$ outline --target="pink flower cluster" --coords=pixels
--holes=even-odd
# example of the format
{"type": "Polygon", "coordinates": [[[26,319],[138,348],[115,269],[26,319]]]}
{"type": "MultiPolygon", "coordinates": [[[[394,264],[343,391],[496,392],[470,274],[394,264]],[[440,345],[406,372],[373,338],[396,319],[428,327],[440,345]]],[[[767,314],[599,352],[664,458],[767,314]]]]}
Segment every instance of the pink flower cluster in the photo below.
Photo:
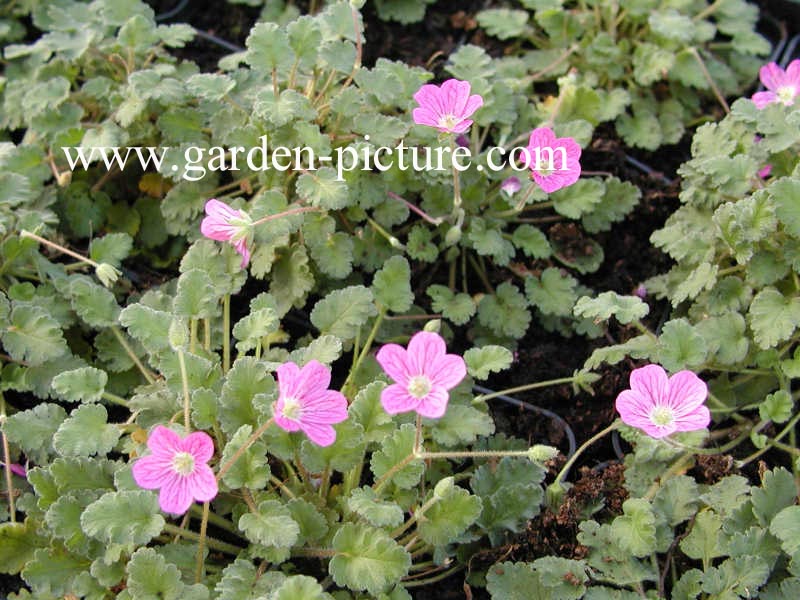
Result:
{"type": "Polygon", "coordinates": [[[751,99],[759,110],[773,103],[781,103],[787,106],[792,106],[795,100],[800,94],[800,59],[795,59],[784,70],[774,62],[769,63],[761,67],[759,74],[762,83],[768,91],[756,92],[751,99]]]}

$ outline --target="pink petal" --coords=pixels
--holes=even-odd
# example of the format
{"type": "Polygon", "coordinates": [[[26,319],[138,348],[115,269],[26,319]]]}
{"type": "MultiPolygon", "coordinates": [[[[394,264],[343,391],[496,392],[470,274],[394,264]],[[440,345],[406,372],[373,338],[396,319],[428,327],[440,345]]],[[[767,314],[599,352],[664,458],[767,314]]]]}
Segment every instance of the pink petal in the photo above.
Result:
{"type": "Polygon", "coordinates": [[[311,360],[300,369],[296,383],[295,392],[295,396],[301,403],[304,409],[308,401],[323,395],[323,398],[330,384],[331,378],[331,372],[329,368],[316,360],[311,360]]]}
{"type": "Polygon", "coordinates": [[[675,422],[669,425],[664,427],[656,425],[649,421],[639,427],[648,435],[653,438],[658,439],[668,436],[678,430],[675,422]]]}
{"type": "Polygon", "coordinates": [[[188,478],[189,490],[192,497],[197,501],[204,502],[212,500],[218,494],[218,485],[214,473],[208,465],[204,464],[196,465],[194,472],[188,478]]]}
{"type": "Polygon", "coordinates": [[[416,409],[417,413],[424,417],[431,418],[440,418],[445,414],[449,398],[449,394],[445,389],[439,388],[434,388],[420,401],[416,409]]]}
{"type": "Polygon", "coordinates": [[[19,464],[13,463],[8,466],[11,472],[22,478],[26,478],[27,474],[25,467],[19,464]]]}
{"type": "Polygon", "coordinates": [[[422,107],[432,109],[439,105],[439,100],[440,90],[438,86],[431,84],[424,84],[413,96],[414,100],[422,107]]]}
{"type": "Polygon", "coordinates": [[[785,80],[789,83],[794,85],[800,90],[800,59],[795,59],[787,66],[785,80]]]}
{"type": "Polygon", "coordinates": [[[472,120],[467,119],[459,122],[450,129],[446,128],[439,128],[443,131],[451,131],[454,133],[463,133],[468,130],[473,123],[472,120]]]}
{"type": "Polygon", "coordinates": [[[210,436],[204,432],[200,431],[189,434],[181,443],[182,450],[191,454],[197,463],[206,463],[210,460],[214,453],[214,445],[210,436]]]}
{"type": "Polygon", "coordinates": [[[775,62],[770,62],[759,69],[759,77],[761,81],[767,89],[774,91],[781,85],[784,79],[785,73],[775,62]]]}
{"type": "Polygon", "coordinates": [[[705,401],[708,394],[707,384],[694,373],[688,370],[684,370],[674,374],[669,378],[668,389],[668,394],[666,398],[666,404],[670,406],[677,416],[687,415],[697,410],[705,401]]]}
{"type": "Polygon", "coordinates": [[[407,353],[407,359],[408,371],[411,376],[425,374],[430,366],[436,364],[437,361],[446,354],[446,344],[442,337],[438,334],[432,332],[420,331],[413,336],[409,342],[407,353]]]}
{"type": "Polygon", "coordinates": [[[556,139],[553,131],[549,128],[545,127],[535,129],[531,132],[527,146],[530,149],[538,147],[542,148],[545,147],[552,147],[556,139]]]}
{"type": "Polygon", "coordinates": [[[777,102],[778,98],[776,94],[770,91],[763,92],[758,92],[754,94],[751,98],[755,105],[759,109],[763,109],[769,104],[777,102]]]}
{"type": "Polygon", "coordinates": [[[161,488],[159,496],[159,503],[161,508],[164,512],[176,515],[182,515],[188,510],[193,501],[192,495],[190,491],[189,478],[176,474],[167,480],[161,488]]]}
{"type": "Polygon", "coordinates": [[[463,114],[460,116],[468,117],[472,115],[475,111],[484,105],[483,99],[480,95],[476,94],[469,97],[463,110],[463,114]]]}
{"type": "Polygon", "coordinates": [[[388,376],[403,387],[407,386],[411,374],[409,371],[410,365],[406,350],[397,344],[386,344],[380,348],[376,355],[376,359],[388,376]]]}
{"type": "Polygon", "coordinates": [[[439,123],[439,117],[427,107],[417,108],[412,111],[413,120],[417,124],[435,127],[438,127],[439,123]]]}
{"type": "Polygon", "coordinates": [[[757,173],[757,174],[760,178],[765,179],[769,177],[772,171],[772,165],[770,164],[766,164],[765,166],[760,169],[757,173]]]}
{"type": "Polygon", "coordinates": [[[336,433],[333,427],[325,424],[309,423],[302,422],[302,429],[311,441],[320,446],[328,446],[334,443],[336,439],[336,433]]]}
{"type": "Polygon", "coordinates": [[[630,376],[630,384],[631,390],[638,392],[645,402],[651,406],[662,403],[662,399],[666,399],[668,388],[668,379],[665,371],[660,365],[650,364],[633,370],[630,376]]]}
{"type": "Polygon", "coordinates": [[[623,422],[631,426],[639,428],[644,428],[652,425],[649,415],[654,406],[654,402],[650,396],[634,390],[624,390],[618,395],[615,403],[615,407],[623,422]]]}
{"type": "Polygon", "coordinates": [[[238,231],[240,229],[230,224],[226,221],[220,221],[211,217],[205,217],[201,223],[201,233],[206,237],[216,241],[230,241],[238,231]]]}
{"type": "Polygon", "coordinates": [[[132,467],[132,474],[135,481],[139,486],[145,489],[156,489],[160,488],[170,479],[175,475],[174,471],[171,464],[171,460],[165,459],[158,456],[150,455],[139,458],[135,461],[132,467]]]}
{"type": "Polygon", "coordinates": [[[290,419],[282,415],[283,405],[283,400],[279,398],[274,407],[274,423],[287,432],[295,432],[300,430],[301,426],[299,422],[293,419],[290,419]]]}
{"type": "Polygon", "coordinates": [[[233,244],[237,252],[242,255],[241,268],[245,268],[249,262],[250,258],[250,252],[247,246],[247,238],[242,238],[233,244]]]}
{"type": "Polygon", "coordinates": [[[330,390],[325,390],[323,394],[318,394],[303,405],[303,414],[300,419],[301,429],[306,423],[327,424],[333,424],[341,422],[348,418],[348,403],[346,398],[341,392],[330,390]]]}
{"type": "Polygon", "coordinates": [[[383,389],[381,393],[381,403],[385,411],[390,414],[395,414],[415,410],[419,404],[419,400],[411,396],[405,387],[397,384],[392,384],[383,389]]]}
{"type": "Polygon", "coordinates": [[[707,428],[711,420],[709,409],[705,405],[701,405],[690,412],[676,417],[674,423],[676,431],[692,431],[707,428]]]}
{"type": "Polygon", "coordinates": [[[464,359],[460,356],[452,354],[448,354],[439,358],[428,367],[426,373],[434,385],[443,389],[449,390],[455,387],[463,380],[467,373],[466,365],[464,359]]]}
{"type": "Polygon", "coordinates": [[[147,446],[154,454],[168,456],[170,460],[175,453],[182,451],[181,440],[180,436],[172,430],[159,424],[151,433],[147,441],[147,446]]]}
{"type": "Polygon", "coordinates": [[[281,397],[292,397],[297,398],[297,389],[299,381],[300,369],[294,362],[287,362],[280,365],[276,371],[277,373],[278,385],[281,397]]]}
{"type": "Polygon", "coordinates": [[[208,216],[219,221],[227,221],[241,216],[240,211],[233,208],[224,202],[214,199],[209,199],[205,205],[205,211],[208,216]]]}

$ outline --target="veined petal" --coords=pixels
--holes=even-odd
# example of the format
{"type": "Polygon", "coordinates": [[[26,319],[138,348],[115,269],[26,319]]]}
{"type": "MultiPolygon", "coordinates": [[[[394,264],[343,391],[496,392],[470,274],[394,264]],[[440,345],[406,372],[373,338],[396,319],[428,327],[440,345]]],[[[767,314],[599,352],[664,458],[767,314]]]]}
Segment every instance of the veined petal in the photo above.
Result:
{"type": "Polygon", "coordinates": [[[167,455],[171,458],[176,452],[182,451],[181,440],[180,436],[172,430],[166,427],[159,425],[151,432],[148,438],[147,443],[148,448],[156,455],[167,455]]]}
{"type": "Polygon", "coordinates": [[[182,515],[188,510],[192,503],[193,499],[189,489],[189,478],[177,475],[170,477],[161,488],[159,496],[159,503],[161,508],[164,512],[176,515],[182,515]]]}
{"type": "Polygon", "coordinates": [[[666,402],[668,387],[668,379],[665,371],[660,365],[650,364],[643,367],[635,369],[630,376],[630,384],[631,390],[637,392],[652,405],[661,404],[666,402]]]}
{"type": "Polygon", "coordinates": [[[426,396],[420,400],[416,409],[417,413],[424,417],[431,418],[440,418],[445,414],[449,398],[447,390],[440,388],[433,388],[426,396]]]}
{"type": "Polygon", "coordinates": [[[171,478],[175,475],[170,461],[153,455],[148,455],[138,459],[133,463],[132,470],[132,475],[137,485],[145,489],[157,489],[161,487],[171,478]]]}
{"type": "Polygon", "coordinates": [[[290,419],[284,416],[279,410],[283,410],[279,400],[275,406],[274,423],[287,432],[295,432],[300,430],[301,426],[299,422],[293,419],[290,419]]]}
{"type": "Polygon", "coordinates": [[[302,428],[304,432],[312,442],[323,447],[328,446],[334,443],[336,439],[336,433],[333,427],[327,424],[307,423],[303,423],[302,428]]]}
{"type": "Polygon", "coordinates": [[[312,360],[303,366],[298,373],[296,385],[294,394],[304,407],[310,400],[318,395],[323,395],[330,384],[331,378],[331,373],[329,368],[316,360],[312,360]]]}
{"type": "Polygon", "coordinates": [[[340,392],[332,390],[324,390],[324,393],[319,393],[313,398],[308,400],[304,405],[304,411],[302,417],[300,418],[301,426],[307,423],[318,423],[333,424],[341,422],[348,418],[348,413],[347,409],[348,405],[346,397],[340,392]]]}
{"type": "Polygon", "coordinates": [[[446,354],[446,345],[442,337],[438,334],[425,331],[420,331],[413,336],[409,342],[407,352],[407,363],[409,367],[408,371],[411,376],[427,373],[427,369],[430,365],[434,365],[438,360],[446,354]]]}
{"type": "Polygon", "coordinates": [[[247,238],[243,238],[233,243],[235,249],[242,257],[241,268],[245,268],[249,262],[250,258],[250,252],[247,246],[247,238]]]}
{"type": "Polygon", "coordinates": [[[204,464],[196,465],[195,471],[188,477],[189,489],[191,495],[195,500],[203,502],[212,500],[218,494],[218,485],[214,473],[208,465],[204,464]]]}
{"type": "Polygon", "coordinates": [[[193,456],[196,462],[206,463],[210,460],[214,453],[214,445],[210,436],[203,431],[197,431],[192,433],[181,441],[181,446],[183,451],[188,452],[193,456]]]}
{"type": "Polygon", "coordinates": [[[464,360],[461,356],[453,354],[447,354],[439,358],[429,366],[426,372],[434,385],[439,386],[446,390],[449,390],[455,387],[463,380],[467,373],[466,365],[464,360]]]}
{"type": "Polygon", "coordinates": [[[448,130],[454,133],[464,133],[470,128],[473,123],[472,119],[464,119],[459,122],[452,127],[452,129],[448,130]]]}
{"type": "Polygon", "coordinates": [[[759,71],[759,77],[761,81],[767,89],[774,91],[783,83],[785,72],[775,62],[771,62],[762,66],[759,71]]]}
{"type": "Polygon", "coordinates": [[[395,414],[415,410],[419,404],[419,400],[410,395],[405,387],[398,384],[392,384],[383,389],[381,393],[381,403],[385,411],[390,414],[395,414]]]}
{"type": "Polygon", "coordinates": [[[412,112],[413,121],[417,124],[438,127],[439,117],[429,107],[422,107],[418,108],[415,108],[412,112]]]}
{"type": "Polygon", "coordinates": [[[684,370],[674,374],[669,378],[668,389],[667,404],[672,408],[676,415],[686,415],[692,413],[705,402],[708,394],[707,384],[694,373],[688,370],[684,370]]]}
{"type": "Polygon", "coordinates": [[[287,362],[280,365],[276,370],[279,390],[282,397],[297,397],[298,393],[297,391],[299,383],[300,368],[293,362],[287,362]]]}
{"type": "Polygon", "coordinates": [[[621,418],[624,423],[631,426],[644,429],[646,427],[653,425],[650,419],[650,413],[654,406],[652,399],[649,395],[633,390],[624,390],[618,395],[615,403],[615,407],[621,418]]]}
{"type": "Polygon", "coordinates": [[[709,409],[704,405],[696,407],[693,411],[676,416],[674,423],[676,431],[693,431],[706,428],[710,423],[711,419],[709,409]]]}
{"type": "Polygon", "coordinates": [[[397,344],[390,343],[385,345],[380,348],[376,355],[376,360],[389,377],[402,386],[407,386],[411,373],[408,371],[410,366],[406,350],[397,344]]]}
{"type": "Polygon", "coordinates": [[[751,98],[755,105],[759,109],[763,109],[768,105],[772,103],[778,102],[778,97],[774,92],[768,91],[762,91],[754,94],[751,98]]]}

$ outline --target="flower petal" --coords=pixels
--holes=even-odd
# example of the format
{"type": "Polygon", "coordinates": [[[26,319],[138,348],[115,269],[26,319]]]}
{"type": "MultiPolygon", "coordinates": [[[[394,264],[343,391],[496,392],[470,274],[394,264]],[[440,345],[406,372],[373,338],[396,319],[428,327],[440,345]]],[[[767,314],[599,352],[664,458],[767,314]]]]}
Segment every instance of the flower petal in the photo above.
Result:
{"type": "Polygon", "coordinates": [[[405,387],[398,384],[392,384],[383,389],[381,393],[381,403],[385,411],[390,414],[395,414],[415,410],[419,404],[419,400],[410,395],[405,387]]]}
{"type": "Polygon", "coordinates": [[[287,362],[280,365],[276,370],[279,390],[281,397],[297,397],[297,390],[299,382],[300,368],[293,362],[287,362]]]}
{"type": "Polygon", "coordinates": [[[453,354],[447,354],[439,358],[427,368],[426,373],[431,380],[434,386],[441,387],[447,391],[455,387],[463,380],[467,373],[466,365],[464,360],[461,356],[453,354]]]}
{"type": "Polygon", "coordinates": [[[214,473],[208,465],[204,464],[196,465],[194,472],[188,477],[189,481],[189,490],[191,495],[195,500],[203,502],[212,500],[218,494],[218,485],[214,473]]]}
{"type": "Polygon", "coordinates": [[[176,475],[175,474],[170,461],[154,455],[148,455],[138,459],[133,463],[132,470],[132,475],[137,485],[145,489],[157,489],[161,487],[171,478],[176,475]]]}
{"type": "Polygon", "coordinates": [[[206,463],[210,460],[214,453],[214,445],[210,436],[203,431],[197,431],[189,435],[181,441],[181,447],[183,451],[188,452],[193,456],[196,462],[202,463],[206,463]]]}
{"type": "Polygon", "coordinates": [[[159,503],[161,508],[164,512],[176,515],[182,515],[188,510],[192,503],[193,499],[189,489],[189,478],[177,475],[170,477],[162,487],[159,496],[159,503]]]}
{"type": "Polygon", "coordinates": [[[654,406],[650,396],[634,390],[624,390],[618,395],[615,403],[615,407],[621,418],[624,423],[631,426],[643,429],[652,425],[649,415],[654,406]]]}
{"type": "Polygon", "coordinates": [[[768,104],[774,103],[778,101],[777,95],[773,92],[769,91],[763,92],[758,92],[754,94],[751,98],[755,105],[759,109],[764,109],[768,104]]]}
{"type": "Polygon", "coordinates": [[[295,390],[295,396],[304,408],[308,401],[318,396],[324,396],[324,392],[328,389],[331,379],[331,372],[329,368],[316,360],[311,360],[300,369],[297,378],[295,390]]]}
{"type": "Polygon", "coordinates": [[[676,417],[674,423],[675,431],[693,431],[706,428],[710,423],[711,418],[709,409],[705,405],[701,405],[690,412],[676,417]]]}
{"type": "Polygon", "coordinates": [[[331,425],[314,423],[302,423],[302,428],[304,432],[312,442],[320,446],[328,446],[334,443],[336,439],[336,433],[334,429],[331,425]]]}
{"type": "Polygon", "coordinates": [[[445,414],[449,398],[448,392],[442,388],[434,388],[420,401],[416,409],[417,413],[424,417],[437,419],[441,417],[445,414]]]}
{"type": "Polygon", "coordinates": [[[416,124],[429,126],[438,127],[440,116],[436,115],[429,107],[421,107],[419,108],[415,108],[412,112],[413,119],[416,124]]]}
{"type": "Polygon", "coordinates": [[[764,86],[771,91],[777,91],[777,88],[784,82],[785,72],[775,62],[771,62],[762,66],[759,71],[759,77],[764,86]]]}
{"type": "Polygon", "coordinates": [[[665,402],[672,408],[677,417],[692,413],[705,402],[708,394],[707,384],[694,373],[687,370],[683,370],[672,375],[668,381],[668,395],[665,402]]]}
{"type": "Polygon", "coordinates": [[[242,257],[241,268],[245,268],[249,262],[251,254],[247,246],[247,238],[243,238],[233,243],[235,249],[242,257]]]}
{"type": "Polygon", "coordinates": [[[425,331],[420,331],[413,336],[409,342],[407,352],[407,362],[409,375],[414,376],[428,373],[428,368],[433,365],[442,357],[446,354],[446,345],[444,340],[439,334],[425,331]]]}
{"type": "Polygon", "coordinates": [[[346,397],[340,392],[332,390],[325,390],[323,394],[318,394],[304,405],[303,409],[303,414],[300,418],[301,428],[307,423],[326,424],[333,424],[341,422],[348,418],[348,403],[346,397]]]}
{"type": "Polygon", "coordinates": [[[800,91],[800,59],[795,59],[788,65],[785,72],[786,74],[785,79],[786,83],[793,85],[800,91]]]}
{"type": "Polygon", "coordinates": [[[630,376],[630,384],[631,390],[638,392],[650,403],[650,406],[659,405],[666,402],[668,387],[668,379],[665,371],[660,365],[650,364],[640,368],[634,369],[630,376]]]}
{"type": "Polygon", "coordinates": [[[405,387],[411,375],[409,371],[410,365],[408,359],[407,352],[404,348],[397,344],[390,343],[385,345],[380,348],[376,355],[376,359],[383,369],[386,374],[397,383],[405,387]]]}
{"type": "Polygon", "coordinates": [[[176,432],[166,427],[159,425],[151,432],[148,438],[147,443],[148,448],[156,455],[166,455],[171,459],[174,454],[181,451],[181,438],[176,432]]]}

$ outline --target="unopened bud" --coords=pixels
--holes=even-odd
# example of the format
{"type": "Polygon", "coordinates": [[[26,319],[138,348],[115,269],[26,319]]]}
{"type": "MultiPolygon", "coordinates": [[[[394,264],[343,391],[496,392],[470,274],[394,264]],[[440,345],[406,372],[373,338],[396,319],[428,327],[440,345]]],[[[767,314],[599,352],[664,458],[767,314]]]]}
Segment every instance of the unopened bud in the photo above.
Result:
{"type": "Polygon", "coordinates": [[[558,454],[558,450],[551,446],[538,444],[529,448],[527,458],[533,462],[543,462],[555,458],[558,454]]]}
{"type": "Polygon", "coordinates": [[[71,183],[72,175],[72,171],[66,171],[59,173],[56,177],[56,182],[59,187],[67,187],[71,183]]]}
{"type": "Polygon", "coordinates": [[[451,475],[439,481],[436,485],[433,491],[433,496],[438,499],[444,498],[450,491],[454,486],[454,479],[451,475]]]}
{"type": "Polygon", "coordinates": [[[117,280],[121,274],[121,271],[120,271],[110,264],[106,263],[101,263],[95,267],[95,273],[98,278],[105,287],[111,287],[117,280]]]}
{"type": "Polygon", "coordinates": [[[434,319],[425,323],[423,330],[427,332],[439,333],[441,328],[441,319],[434,319]]]}
{"type": "Polygon", "coordinates": [[[185,347],[188,343],[188,337],[189,339],[188,331],[186,324],[182,319],[173,319],[168,330],[168,340],[171,347],[175,350],[179,350],[185,347]]]}
{"type": "Polygon", "coordinates": [[[397,249],[401,250],[405,250],[405,246],[400,242],[400,240],[393,236],[389,236],[389,242],[391,246],[397,249]]]}
{"type": "Polygon", "coordinates": [[[452,226],[448,231],[445,236],[445,242],[446,246],[452,246],[456,244],[460,241],[462,234],[461,228],[458,226],[452,226]]]}

